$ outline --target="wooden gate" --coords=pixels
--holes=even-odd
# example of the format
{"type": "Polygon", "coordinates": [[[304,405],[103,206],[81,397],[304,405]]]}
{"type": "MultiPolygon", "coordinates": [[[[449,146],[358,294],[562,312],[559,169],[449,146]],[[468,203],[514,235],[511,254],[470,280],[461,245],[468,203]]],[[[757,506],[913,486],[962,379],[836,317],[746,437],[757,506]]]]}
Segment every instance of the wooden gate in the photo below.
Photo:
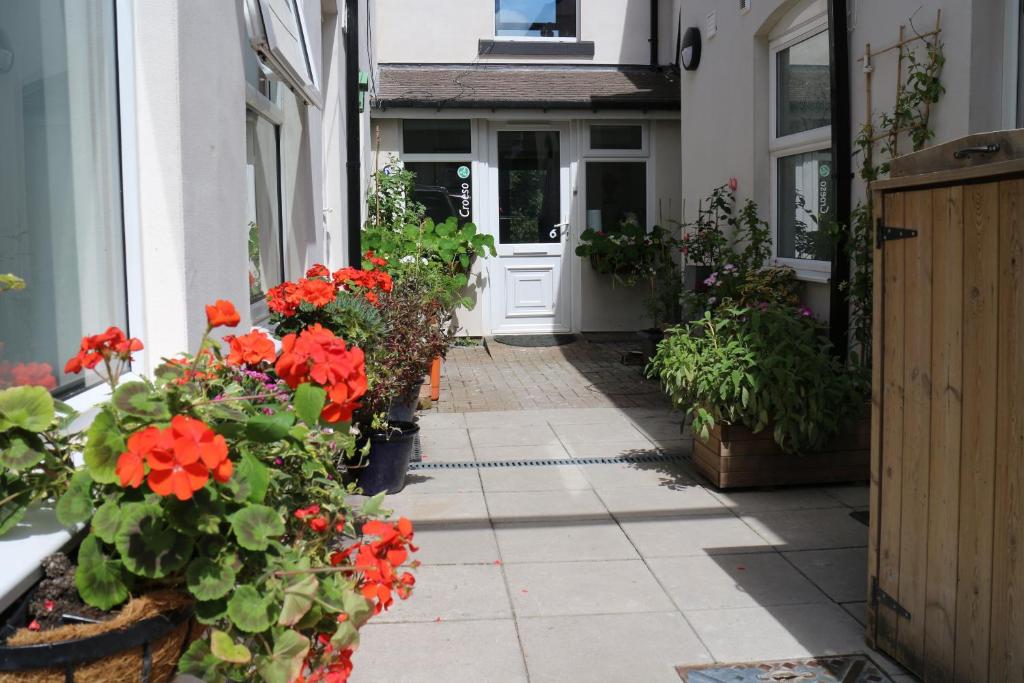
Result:
{"type": "Polygon", "coordinates": [[[868,640],[927,681],[1024,681],[1024,164],[1019,133],[973,137],[894,161],[894,178],[872,185],[878,233],[875,256],[875,306],[868,640]]]}

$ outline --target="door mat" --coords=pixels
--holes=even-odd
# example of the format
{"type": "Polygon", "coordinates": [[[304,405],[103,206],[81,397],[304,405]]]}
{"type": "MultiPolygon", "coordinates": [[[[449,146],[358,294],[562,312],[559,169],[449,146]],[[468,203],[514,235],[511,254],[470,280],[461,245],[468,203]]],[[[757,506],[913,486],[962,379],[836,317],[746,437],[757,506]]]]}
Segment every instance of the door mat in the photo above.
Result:
{"type": "Polygon", "coordinates": [[[572,334],[531,334],[529,335],[499,335],[492,337],[495,342],[511,346],[522,347],[551,347],[565,345],[576,341],[576,335],[572,334]]]}
{"type": "Polygon", "coordinates": [[[891,683],[892,679],[867,657],[863,655],[845,655],[816,658],[733,664],[720,664],[677,667],[677,671],[684,683],[891,683]]]}

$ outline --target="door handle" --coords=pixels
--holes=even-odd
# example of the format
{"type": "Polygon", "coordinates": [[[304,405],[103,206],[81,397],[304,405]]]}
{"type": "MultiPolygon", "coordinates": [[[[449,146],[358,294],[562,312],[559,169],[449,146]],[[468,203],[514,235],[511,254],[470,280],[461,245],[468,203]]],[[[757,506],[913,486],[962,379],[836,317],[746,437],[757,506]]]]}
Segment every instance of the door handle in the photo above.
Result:
{"type": "Polygon", "coordinates": [[[549,237],[553,239],[559,236],[563,231],[560,229],[569,227],[569,222],[563,222],[554,225],[549,233],[549,237]]]}

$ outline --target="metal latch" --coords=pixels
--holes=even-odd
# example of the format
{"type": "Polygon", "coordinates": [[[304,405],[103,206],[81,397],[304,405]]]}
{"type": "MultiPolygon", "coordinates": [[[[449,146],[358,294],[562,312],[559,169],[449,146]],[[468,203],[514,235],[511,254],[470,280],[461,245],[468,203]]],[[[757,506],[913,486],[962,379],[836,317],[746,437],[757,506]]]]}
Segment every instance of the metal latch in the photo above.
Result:
{"type": "Polygon", "coordinates": [[[918,231],[914,229],[894,227],[883,225],[882,220],[878,219],[876,225],[876,248],[881,248],[884,242],[888,241],[912,238],[918,236],[918,231]]]}
{"type": "Polygon", "coordinates": [[[880,588],[877,576],[872,578],[872,587],[871,591],[872,605],[875,606],[881,605],[895,611],[898,616],[908,620],[912,619],[912,614],[890,595],[880,588]]]}

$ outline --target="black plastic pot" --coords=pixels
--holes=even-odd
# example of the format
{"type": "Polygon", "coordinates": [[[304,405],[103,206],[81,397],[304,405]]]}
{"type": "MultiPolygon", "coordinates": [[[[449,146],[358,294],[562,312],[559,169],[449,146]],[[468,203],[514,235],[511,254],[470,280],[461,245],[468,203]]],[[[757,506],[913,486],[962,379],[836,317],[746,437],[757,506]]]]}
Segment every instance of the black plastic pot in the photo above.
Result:
{"type": "Polygon", "coordinates": [[[393,401],[389,409],[388,417],[389,421],[408,422],[413,422],[418,407],[420,390],[425,381],[423,378],[414,383],[404,395],[397,398],[393,401]]]}
{"type": "Polygon", "coordinates": [[[371,496],[385,491],[390,494],[398,493],[404,488],[406,476],[414,444],[414,440],[419,431],[419,426],[411,422],[391,421],[389,430],[376,433],[371,433],[369,437],[370,447],[366,465],[356,470],[355,481],[365,495],[371,496]]]}
{"type": "Polygon", "coordinates": [[[656,353],[658,343],[664,339],[664,331],[657,328],[648,328],[637,332],[641,342],[641,349],[643,356],[645,365],[651,360],[656,353]]]}

